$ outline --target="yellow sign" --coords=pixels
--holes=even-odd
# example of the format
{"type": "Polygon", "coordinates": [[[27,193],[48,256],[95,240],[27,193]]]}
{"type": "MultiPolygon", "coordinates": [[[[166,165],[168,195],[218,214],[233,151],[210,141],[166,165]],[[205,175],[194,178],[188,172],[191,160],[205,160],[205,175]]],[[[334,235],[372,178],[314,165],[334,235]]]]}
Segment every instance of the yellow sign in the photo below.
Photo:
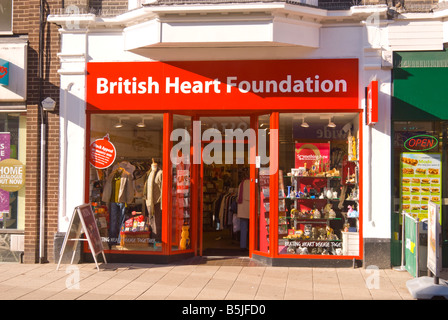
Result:
{"type": "Polygon", "coordinates": [[[14,192],[20,190],[25,184],[25,165],[18,160],[14,159],[6,159],[0,162],[0,189],[10,192],[14,192]]]}

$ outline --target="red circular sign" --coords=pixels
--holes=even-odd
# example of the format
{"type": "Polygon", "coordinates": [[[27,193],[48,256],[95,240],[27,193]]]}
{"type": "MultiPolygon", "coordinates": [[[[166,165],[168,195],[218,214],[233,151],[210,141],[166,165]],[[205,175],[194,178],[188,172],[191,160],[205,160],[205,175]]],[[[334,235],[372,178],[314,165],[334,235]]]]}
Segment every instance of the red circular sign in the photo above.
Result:
{"type": "Polygon", "coordinates": [[[94,141],[90,146],[90,162],[95,168],[100,169],[104,169],[108,167],[114,163],[116,156],[116,150],[113,144],[109,141],[109,137],[107,134],[103,139],[99,139],[94,141]]]}

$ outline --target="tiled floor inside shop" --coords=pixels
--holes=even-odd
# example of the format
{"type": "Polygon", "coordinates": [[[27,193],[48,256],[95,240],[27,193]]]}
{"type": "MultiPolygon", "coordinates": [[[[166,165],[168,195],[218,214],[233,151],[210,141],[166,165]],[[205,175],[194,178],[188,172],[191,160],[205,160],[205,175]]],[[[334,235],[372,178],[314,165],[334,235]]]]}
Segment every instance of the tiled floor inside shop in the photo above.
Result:
{"type": "Polygon", "coordinates": [[[245,256],[202,256],[202,257],[198,256],[176,263],[178,265],[199,265],[222,266],[232,266],[253,267],[264,267],[265,264],[245,256]]]}

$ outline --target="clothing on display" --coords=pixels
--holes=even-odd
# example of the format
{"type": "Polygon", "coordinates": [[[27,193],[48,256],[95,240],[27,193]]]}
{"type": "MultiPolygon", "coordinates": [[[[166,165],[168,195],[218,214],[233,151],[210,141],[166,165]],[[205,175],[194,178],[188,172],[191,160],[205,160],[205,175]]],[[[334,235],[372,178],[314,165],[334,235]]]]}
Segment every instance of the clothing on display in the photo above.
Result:
{"type": "Polygon", "coordinates": [[[141,160],[129,161],[125,160],[117,163],[110,169],[97,173],[98,180],[93,183],[92,195],[96,200],[93,204],[99,220],[104,222],[101,226],[100,234],[108,238],[109,247],[117,245],[123,247],[142,247],[155,246],[155,242],[161,241],[162,208],[162,171],[153,158],[152,162],[141,160]],[[132,222],[132,227],[126,226],[132,222]],[[150,238],[155,239],[150,242],[150,238]]]}
{"type": "Polygon", "coordinates": [[[109,203],[109,245],[113,245],[119,243],[119,233],[121,226],[124,222],[125,218],[126,203],[132,203],[134,199],[134,191],[132,181],[132,175],[119,165],[118,168],[112,171],[109,175],[104,186],[102,200],[107,203],[109,203]]]}
{"type": "Polygon", "coordinates": [[[220,194],[217,200],[215,200],[214,205],[215,222],[216,230],[222,230],[233,225],[235,221],[232,216],[237,214],[237,197],[236,193],[234,189],[230,189],[228,192],[220,194]]]}
{"type": "Polygon", "coordinates": [[[162,240],[161,239],[162,207],[162,188],[163,174],[157,163],[153,161],[150,172],[149,172],[147,181],[144,188],[143,195],[148,213],[150,223],[152,231],[152,237],[158,241],[162,240]]]}
{"type": "Polygon", "coordinates": [[[240,218],[244,218],[249,219],[250,213],[249,215],[250,209],[250,183],[249,179],[245,179],[239,184],[238,209],[238,217],[240,218]]]}
{"type": "MultiPolygon", "coordinates": [[[[238,202],[243,193],[246,200],[249,195],[249,188],[245,190],[239,188],[241,182],[245,180],[248,175],[248,167],[243,165],[212,165],[204,166],[203,181],[203,199],[203,248],[207,254],[237,254],[241,253],[240,241],[241,221],[238,210],[240,205],[238,202]],[[248,191],[245,195],[244,191],[248,191]]],[[[249,218],[249,206],[247,206],[247,213],[242,216],[249,218]]],[[[248,243],[242,243],[246,247],[248,243]]],[[[250,186],[248,179],[247,186],[250,186]]]]}
{"type": "Polygon", "coordinates": [[[107,178],[105,184],[103,188],[102,202],[128,203],[132,203],[134,199],[134,189],[132,181],[132,175],[122,167],[118,167],[118,168],[112,171],[107,178]]]}
{"type": "Polygon", "coordinates": [[[240,248],[244,249],[248,249],[248,231],[249,227],[250,207],[250,183],[249,179],[244,179],[239,186],[239,191],[237,215],[240,220],[240,248]]]}

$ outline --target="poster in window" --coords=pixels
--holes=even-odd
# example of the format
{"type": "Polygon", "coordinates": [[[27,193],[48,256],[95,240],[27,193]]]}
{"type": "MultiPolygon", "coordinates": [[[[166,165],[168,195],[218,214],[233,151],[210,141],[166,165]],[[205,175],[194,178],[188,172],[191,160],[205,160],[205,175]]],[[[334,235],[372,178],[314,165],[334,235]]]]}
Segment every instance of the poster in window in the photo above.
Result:
{"type": "Polygon", "coordinates": [[[299,168],[304,167],[307,169],[313,169],[314,172],[320,172],[325,171],[325,168],[329,165],[330,161],[330,143],[305,143],[295,142],[295,168],[299,168]]]}
{"type": "Polygon", "coordinates": [[[91,143],[90,148],[90,158],[89,158],[91,165],[98,169],[106,169],[114,163],[116,156],[116,149],[114,145],[110,141],[109,134],[101,139],[98,139],[91,143]]]}
{"type": "Polygon", "coordinates": [[[437,153],[418,153],[408,152],[401,154],[401,166],[400,197],[401,211],[409,213],[413,216],[423,219],[428,217],[428,202],[431,201],[441,206],[441,189],[442,185],[441,180],[441,154],[437,153]]]}
{"type": "MultiPolygon", "coordinates": [[[[10,208],[10,196],[9,191],[2,189],[0,189],[0,221],[1,223],[4,219],[4,218],[8,216],[10,208]]],[[[0,161],[11,158],[10,157],[10,133],[8,132],[1,132],[0,135],[0,161]]]]}
{"type": "Polygon", "coordinates": [[[428,205],[428,241],[427,262],[427,266],[429,270],[433,273],[435,277],[439,277],[439,273],[442,268],[441,263],[440,238],[440,206],[430,201],[428,205]]]}

